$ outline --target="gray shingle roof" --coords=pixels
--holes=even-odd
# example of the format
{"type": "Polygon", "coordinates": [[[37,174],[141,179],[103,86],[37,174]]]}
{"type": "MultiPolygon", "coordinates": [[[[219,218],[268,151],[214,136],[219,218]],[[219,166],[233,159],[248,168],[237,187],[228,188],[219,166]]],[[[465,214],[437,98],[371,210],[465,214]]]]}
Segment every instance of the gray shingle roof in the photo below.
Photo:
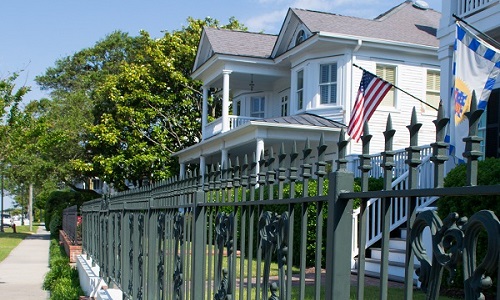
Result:
{"type": "Polygon", "coordinates": [[[316,115],[308,113],[303,113],[296,115],[291,116],[275,117],[269,118],[256,121],[254,122],[275,123],[282,124],[299,125],[303,125],[323,127],[338,128],[342,128],[346,126],[341,123],[332,120],[316,115]]]}
{"type": "MultiPolygon", "coordinates": [[[[325,32],[370,38],[438,47],[439,43],[436,34],[441,14],[433,9],[425,10],[414,8],[411,1],[407,1],[372,20],[346,16],[336,14],[299,9],[292,9],[293,13],[313,32],[325,32]]],[[[261,58],[270,58],[278,36],[274,35],[205,27],[204,30],[215,54],[223,54],[261,58]]]]}
{"type": "Polygon", "coordinates": [[[436,32],[439,27],[440,13],[432,9],[424,10],[413,7],[412,1],[407,1],[372,20],[327,13],[298,9],[292,9],[299,19],[313,32],[326,32],[386,40],[424,45],[438,47],[440,43],[436,37],[436,32]]]}
{"type": "Polygon", "coordinates": [[[273,35],[230,30],[205,27],[205,32],[214,52],[218,54],[226,54],[242,56],[246,56],[264,58],[269,58],[277,38],[277,36],[273,35]]]}

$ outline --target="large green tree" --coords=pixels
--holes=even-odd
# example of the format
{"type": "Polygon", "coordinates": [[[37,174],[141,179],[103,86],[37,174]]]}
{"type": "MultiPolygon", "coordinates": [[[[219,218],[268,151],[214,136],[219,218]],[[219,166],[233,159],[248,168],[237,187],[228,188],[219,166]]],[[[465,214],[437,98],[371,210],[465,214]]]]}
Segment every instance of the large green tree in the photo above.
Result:
{"type": "Polygon", "coordinates": [[[177,173],[177,163],[171,158],[171,154],[194,143],[200,138],[201,102],[200,83],[193,81],[190,77],[202,28],[208,26],[246,30],[237,20],[231,18],[228,24],[223,26],[216,20],[208,18],[203,20],[188,18],[188,25],[179,30],[168,32],[160,39],[151,38],[148,33],[142,32],[136,38],[120,32],[113,33],[92,47],[81,51],[70,57],[60,60],[42,76],[37,77],[37,82],[44,88],[50,90],[53,97],[64,99],[77,94],[82,104],[91,109],[92,115],[86,117],[88,126],[82,126],[83,131],[79,145],[84,151],[71,160],[75,169],[85,175],[98,177],[120,189],[127,189],[127,181],[137,184],[145,179],[152,181],[163,179],[177,173]]]}

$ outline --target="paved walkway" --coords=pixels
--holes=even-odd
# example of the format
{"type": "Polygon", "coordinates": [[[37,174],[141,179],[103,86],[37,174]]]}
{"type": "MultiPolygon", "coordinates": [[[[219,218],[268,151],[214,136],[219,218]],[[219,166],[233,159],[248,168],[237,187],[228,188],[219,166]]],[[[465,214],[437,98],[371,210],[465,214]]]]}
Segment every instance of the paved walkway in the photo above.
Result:
{"type": "Polygon", "coordinates": [[[50,233],[46,231],[44,226],[39,226],[37,233],[27,237],[13,250],[7,258],[0,263],[0,299],[8,299],[39,300],[48,299],[48,292],[42,289],[43,278],[48,271],[48,260],[50,241],[50,233]]]}

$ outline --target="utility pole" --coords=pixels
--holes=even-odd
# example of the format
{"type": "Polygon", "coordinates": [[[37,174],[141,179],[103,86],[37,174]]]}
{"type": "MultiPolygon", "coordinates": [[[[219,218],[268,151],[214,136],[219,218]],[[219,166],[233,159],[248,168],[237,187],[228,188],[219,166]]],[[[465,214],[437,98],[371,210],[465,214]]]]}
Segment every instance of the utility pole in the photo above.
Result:
{"type": "Polygon", "coordinates": [[[0,232],[4,232],[3,216],[4,209],[3,205],[4,199],[4,178],[3,169],[3,165],[2,163],[1,176],[1,190],[0,209],[0,232]]]}
{"type": "Polygon", "coordinates": [[[32,225],[33,223],[33,184],[30,183],[29,188],[29,199],[28,214],[30,226],[30,233],[33,229],[32,225]]]}

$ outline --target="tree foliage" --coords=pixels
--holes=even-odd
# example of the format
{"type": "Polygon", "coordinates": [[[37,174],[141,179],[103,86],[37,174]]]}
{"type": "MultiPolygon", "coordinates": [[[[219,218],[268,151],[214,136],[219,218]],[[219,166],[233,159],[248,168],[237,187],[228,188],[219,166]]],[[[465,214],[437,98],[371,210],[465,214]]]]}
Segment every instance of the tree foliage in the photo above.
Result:
{"type": "Polygon", "coordinates": [[[91,112],[85,118],[86,122],[82,122],[79,147],[85,150],[71,160],[73,170],[90,177],[98,177],[113,185],[120,190],[126,189],[128,184],[132,183],[136,186],[144,180],[151,182],[169,177],[177,173],[178,169],[177,162],[171,157],[173,153],[197,142],[201,134],[201,116],[202,96],[199,83],[190,78],[202,29],[206,26],[246,30],[236,19],[231,18],[228,24],[221,26],[218,21],[210,18],[199,20],[188,18],[188,24],[181,29],[165,33],[163,37],[158,39],[151,38],[148,33],[143,31],[137,37],[131,37],[126,33],[114,32],[91,48],[84,49],[69,57],[60,60],[42,76],[37,77],[37,82],[45,89],[50,90],[53,97],[67,101],[70,96],[78,99],[85,107],[84,112],[91,112]]]}

